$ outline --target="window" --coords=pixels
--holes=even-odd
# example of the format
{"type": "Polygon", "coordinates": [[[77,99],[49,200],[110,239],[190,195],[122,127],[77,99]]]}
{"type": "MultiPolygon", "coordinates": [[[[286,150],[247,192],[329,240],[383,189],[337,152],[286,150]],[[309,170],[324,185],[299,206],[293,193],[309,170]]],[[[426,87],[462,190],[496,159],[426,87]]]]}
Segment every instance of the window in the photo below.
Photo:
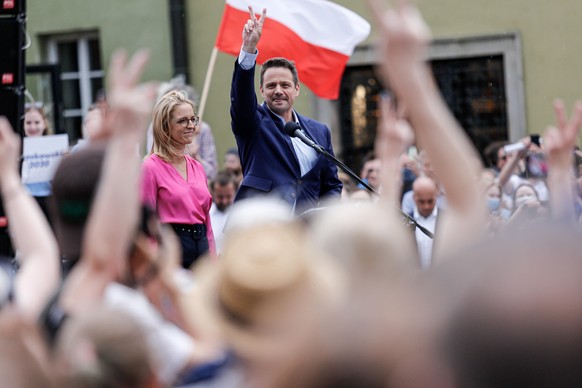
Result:
{"type": "MultiPolygon", "coordinates": [[[[430,49],[429,57],[437,83],[449,107],[478,150],[482,152],[488,143],[499,140],[507,140],[516,141],[525,135],[525,111],[520,39],[516,34],[504,34],[497,36],[473,37],[458,39],[438,40],[433,43],[430,49]]],[[[317,102],[318,119],[327,123],[337,123],[341,137],[335,146],[336,151],[350,167],[357,169],[361,158],[373,148],[377,122],[379,112],[377,106],[378,100],[383,89],[375,76],[373,67],[376,60],[373,47],[360,47],[356,51],[344,73],[338,104],[321,100],[317,102]]]]}
{"type": "MultiPolygon", "coordinates": [[[[465,60],[465,66],[470,62],[474,63],[474,69],[479,69],[479,80],[469,75],[464,84],[474,86],[482,83],[481,89],[484,90],[484,96],[489,95],[489,99],[499,106],[495,110],[505,110],[506,124],[505,123],[506,138],[513,142],[517,141],[526,135],[525,103],[521,41],[516,32],[498,35],[470,37],[466,38],[441,40],[435,41],[431,47],[430,56],[435,71],[435,64],[448,62],[453,66],[457,66],[465,60]],[[505,103],[501,104],[504,97],[505,103]]],[[[501,123],[490,123],[490,128],[495,127],[501,123]]],[[[476,108],[477,115],[484,110],[476,108]]],[[[465,119],[457,117],[461,123],[465,119]]],[[[437,79],[441,87],[441,79],[437,79]]],[[[443,93],[447,99],[446,92],[443,93]]],[[[479,104],[475,106],[479,108],[479,104]]]]}
{"type": "Polygon", "coordinates": [[[359,163],[366,154],[373,149],[378,121],[378,103],[383,88],[376,77],[373,66],[354,66],[345,71],[340,92],[340,117],[341,139],[341,157],[347,165],[359,172],[361,167],[359,163]]]}
{"type": "Polygon", "coordinates": [[[502,55],[491,56],[433,60],[431,64],[434,75],[440,90],[444,98],[459,124],[466,132],[477,149],[482,153],[490,143],[508,140],[508,119],[506,110],[507,100],[505,90],[505,81],[502,55]]]}
{"type": "Polygon", "coordinates": [[[46,41],[46,54],[49,63],[56,63],[60,64],[63,101],[63,113],[65,130],[69,135],[71,142],[81,138],[82,122],[83,118],[91,105],[97,98],[102,91],[103,85],[104,72],[101,63],[100,45],[97,33],[80,34],[51,36],[46,41]]]}

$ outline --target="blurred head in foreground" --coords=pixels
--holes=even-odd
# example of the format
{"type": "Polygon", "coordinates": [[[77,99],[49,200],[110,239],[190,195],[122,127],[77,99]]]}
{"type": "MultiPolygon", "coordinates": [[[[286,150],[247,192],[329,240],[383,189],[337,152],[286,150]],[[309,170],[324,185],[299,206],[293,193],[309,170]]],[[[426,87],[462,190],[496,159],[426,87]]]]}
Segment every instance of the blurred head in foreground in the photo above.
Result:
{"type": "Polygon", "coordinates": [[[57,367],[61,387],[158,387],[147,344],[145,334],[137,323],[125,312],[104,307],[98,307],[89,312],[73,317],[66,322],[63,330],[58,336],[56,351],[57,367]]]}
{"type": "Polygon", "coordinates": [[[48,349],[36,325],[31,325],[29,321],[18,314],[17,310],[4,307],[0,319],[0,373],[2,386],[18,388],[39,387],[57,387],[54,380],[53,371],[49,361],[48,349]]]}
{"type": "Polygon", "coordinates": [[[423,305],[414,264],[410,235],[404,225],[399,224],[396,217],[378,216],[384,212],[392,212],[393,209],[378,205],[353,207],[348,205],[329,208],[315,215],[309,234],[315,245],[341,266],[347,287],[339,308],[317,313],[316,323],[296,339],[296,347],[290,350],[284,362],[258,372],[261,377],[259,387],[273,387],[282,388],[299,386],[309,388],[342,387],[366,388],[381,387],[413,388],[427,386],[434,387],[447,387],[447,380],[436,354],[434,322],[430,306],[423,305]]]}
{"type": "Polygon", "coordinates": [[[228,349],[232,350],[239,360],[246,362],[268,361],[286,354],[294,345],[294,333],[302,330],[314,316],[314,311],[328,308],[341,297],[341,281],[334,266],[307,243],[303,230],[297,223],[269,223],[232,230],[227,237],[221,259],[218,263],[207,261],[196,268],[194,274],[197,285],[193,318],[204,335],[221,338],[228,349]]]}
{"type": "Polygon", "coordinates": [[[453,315],[446,341],[448,353],[459,387],[494,387],[498,388],[541,387],[573,387],[582,386],[582,370],[578,367],[582,356],[582,261],[580,255],[582,244],[579,233],[571,228],[545,226],[505,236],[494,243],[488,242],[471,250],[471,267],[464,265],[465,271],[456,270],[451,278],[464,279],[464,284],[456,290],[458,305],[453,315]]]}

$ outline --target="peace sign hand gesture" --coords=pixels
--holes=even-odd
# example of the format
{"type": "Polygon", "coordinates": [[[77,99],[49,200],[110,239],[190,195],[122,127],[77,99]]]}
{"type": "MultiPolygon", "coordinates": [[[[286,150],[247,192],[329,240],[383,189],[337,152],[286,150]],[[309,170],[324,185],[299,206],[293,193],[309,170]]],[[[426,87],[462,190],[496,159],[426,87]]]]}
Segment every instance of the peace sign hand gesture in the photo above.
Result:
{"type": "Polygon", "coordinates": [[[260,39],[262,32],[263,25],[266,18],[266,9],[263,9],[261,16],[257,18],[253,10],[252,6],[248,6],[249,10],[250,17],[244,26],[242,31],[243,47],[242,46],[243,51],[253,54],[256,53],[256,48],[260,39]]]}
{"type": "Polygon", "coordinates": [[[567,169],[572,165],[573,152],[582,123],[582,101],[576,101],[571,118],[567,117],[566,109],[562,100],[558,99],[554,101],[554,108],[556,115],[556,126],[548,127],[543,138],[543,142],[544,148],[550,162],[554,166],[559,166],[567,169]]]}

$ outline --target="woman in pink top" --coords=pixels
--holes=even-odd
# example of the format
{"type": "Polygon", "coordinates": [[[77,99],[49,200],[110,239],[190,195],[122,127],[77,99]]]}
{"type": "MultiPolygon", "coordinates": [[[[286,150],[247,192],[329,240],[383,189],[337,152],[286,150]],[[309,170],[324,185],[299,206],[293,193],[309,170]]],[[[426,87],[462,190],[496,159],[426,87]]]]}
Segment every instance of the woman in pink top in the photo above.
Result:
{"type": "Polygon", "coordinates": [[[154,144],[150,154],[143,163],[143,171],[141,195],[144,203],[156,209],[161,221],[172,225],[181,241],[183,253],[182,264],[184,268],[189,268],[198,257],[208,251],[215,253],[215,246],[209,213],[212,202],[212,198],[207,186],[207,179],[202,164],[185,154],[185,149],[193,140],[198,130],[199,119],[195,114],[195,105],[183,91],[171,91],[163,96],[155,105],[153,115],[153,125],[154,144]]]}

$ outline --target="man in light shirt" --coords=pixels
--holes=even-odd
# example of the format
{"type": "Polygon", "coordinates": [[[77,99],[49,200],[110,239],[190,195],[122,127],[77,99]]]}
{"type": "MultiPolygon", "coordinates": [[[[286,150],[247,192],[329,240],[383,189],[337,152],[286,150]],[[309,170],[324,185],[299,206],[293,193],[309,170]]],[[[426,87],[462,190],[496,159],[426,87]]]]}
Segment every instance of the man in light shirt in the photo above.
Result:
{"type": "Polygon", "coordinates": [[[258,53],[257,46],[262,33],[262,28],[266,15],[266,9],[258,20],[251,8],[249,19],[243,28],[241,53],[236,61],[231,88],[231,127],[236,139],[244,177],[236,196],[235,201],[258,196],[273,195],[281,199],[291,206],[297,214],[308,209],[320,206],[320,201],[329,198],[339,198],[342,188],[342,183],[338,178],[336,166],[309,146],[301,142],[298,138],[289,136],[284,129],[286,123],[292,122],[297,123],[306,136],[325,149],[328,153],[333,154],[330,129],[323,124],[300,114],[293,109],[294,100],[299,96],[300,87],[296,68],[293,62],[284,58],[271,58],[264,63],[260,73],[260,92],[265,102],[260,104],[255,93],[255,66],[258,53]]]}
{"type": "MultiPolygon", "coordinates": [[[[412,215],[419,225],[427,229],[434,234],[437,223],[437,219],[439,215],[439,210],[437,206],[437,199],[439,190],[435,182],[430,178],[425,176],[421,176],[414,181],[413,186],[413,197],[415,204],[414,210],[412,215]]],[[[421,268],[425,269],[431,266],[433,246],[434,241],[417,228],[415,228],[415,236],[421,268]]]]}
{"type": "Polygon", "coordinates": [[[238,186],[235,177],[229,172],[224,170],[218,172],[214,180],[211,181],[210,186],[210,190],[213,198],[213,202],[209,213],[215,236],[215,240],[217,252],[220,254],[222,249],[224,236],[223,230],[232,205],[234,201],[235,194],[238,186]]]}

